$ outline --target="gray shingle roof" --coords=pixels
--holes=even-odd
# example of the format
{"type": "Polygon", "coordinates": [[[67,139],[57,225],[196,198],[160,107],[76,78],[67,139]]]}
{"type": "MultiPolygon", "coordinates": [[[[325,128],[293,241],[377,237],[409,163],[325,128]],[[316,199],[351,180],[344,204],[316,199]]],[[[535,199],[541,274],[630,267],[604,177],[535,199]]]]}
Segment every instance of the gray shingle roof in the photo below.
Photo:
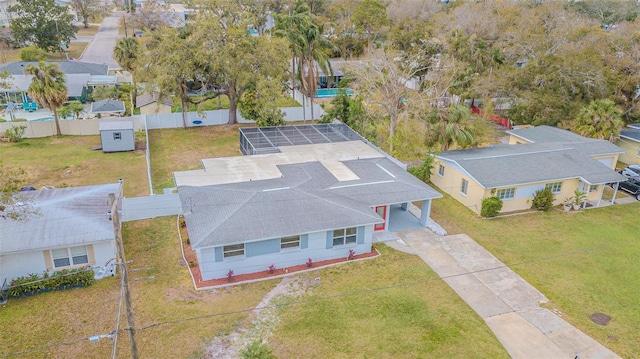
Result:
{"type": "Polygon", "coordinates": [[[525,139],[530,142],[535,143],[571,142],[587,142],[592,141],[592,139],[586,138],[570,131],[550,126],[538,126],[529,128],[510,130],[506,131],[508,134],[525,139]]]}
{"type": "Polygon", "coordinates": [[[105,99],[107,100],[103,100],[97,101],[92,103],[90,113],[125,113],[125,105],[123,101],[110,99],[105,99]]]}
{"type": "Polygon", "coordinates": [[[99,125],[99,130],[101,131],[118,130],[133,130],[134,128],[134,122],[131,120],[118,120],[114,121],[101,121],[99,125]]]}
{"type": "Polygon", "coordinates": [[[19,194],[33,199],[34,206],[39,210],[40,216],[32,216],[27,221],[19,222],[8,220],[0,220],[0,249],[3,254],[15,252],[38,250],[84,244],[94,243],[99,241],[114,240],[113,222],[107,217],[109,193],[119,193],[121,184],[117,183],[101,185],[50,189],[22,192],[19,194]]]}
{"type": "MultiPolygon", "coordinates": [[[[55,63],[62,72],[66,74],[80,74],[103,75],[107,75],[109,68],[107,65],[97,64],[75,61],[60,61],[58,62],[47,62],[47,64],[55,63]]],[[[24,62],[14,62],[1,65],[0,70],[6,70],[11,75],[19,75],[24,74],[24,70],[29,64],[33,64],[34,66],[38,66],[38,62],[24,62]]]]}
{"type": "Polygon", "coordinates": [[[496,188],[530,183],[545,182],[575,178],[581,178],[591,184],[597,184],[615,182],[625,179],[623,177],[605,165],[592,158],[592,156],[623,153],[621,149],[607,141],[599,140],[590,140],[585,142],[563,143],[537,143],[514,145],[497,145],[492,147],[442,152],[437,158],[452,163],[477,181],[485,188],[496,188]]]}
{"type": "Polygon", "coordinates": [[[638,129],[624,130],[620,131],[620,137],[624,138],[638,142],[640,142],[640,125],[638,129]]]}
{"type": "Polygon", "coordinates": [[[403,170],[386,158],[372,158],[343,162],[346,166],[359,175],[360,180],[338,181],[320,162],[311,162],[278,166],[282,174],[281,178],[200,187],[190,186],[178,187],[191,242],[194,248],[199,248],[293,235],[356,226],[381,223],[381,218],[375,214],[372,206],[442,197],[439,193],[403,170]]]}

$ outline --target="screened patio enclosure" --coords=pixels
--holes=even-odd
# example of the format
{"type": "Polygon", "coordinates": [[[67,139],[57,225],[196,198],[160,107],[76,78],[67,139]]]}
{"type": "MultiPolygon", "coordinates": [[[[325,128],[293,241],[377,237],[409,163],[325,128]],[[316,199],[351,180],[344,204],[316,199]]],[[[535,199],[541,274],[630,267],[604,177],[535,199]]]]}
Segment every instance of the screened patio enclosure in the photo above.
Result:
{"type": "Polygon", "coordinates": [[[284,146],[306,145],[315,144],[341,142],[359,140],[367,142],[365,139],[346,125],[341,123],[333,124],[321,124],[263,127],[258,127],[240,128],[240,146],[241,152],[245,155],[250,155],[280,152],[279,147],[284,146]]]}

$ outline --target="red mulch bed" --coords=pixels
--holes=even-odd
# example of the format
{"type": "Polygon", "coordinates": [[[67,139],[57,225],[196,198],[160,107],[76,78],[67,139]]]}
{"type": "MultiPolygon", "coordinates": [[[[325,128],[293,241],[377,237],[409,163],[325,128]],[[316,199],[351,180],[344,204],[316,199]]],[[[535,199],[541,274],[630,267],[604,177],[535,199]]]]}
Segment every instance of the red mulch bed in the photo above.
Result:
{"type": "MultiPolygon", "coordinates": [[[[234,275],[230,283],[227,277],[203,281],[200,269],[197,263],[197,257],[195,252],[190,245],[183,242],[183,247],[186,260],[188,266],[194,279],[196,289],[208,288],[210,287],[234,285],[252,281],[264,280],[298,272],[313,270],[339,263],[350,261],[347,257],[321,261],[313,262],[312,267],[305,264],[298,265],[285,268],[277,268],[271,274],[269,270],[245,274],[234,275]],[[196,265],[192,267],[189,263],[195,263],[196,265]]],[[[370,252],[355,255],[352,260],[357,260],[375,257],[380,254],[374,249],[370,252]]],[[[185,239],[186,233],[186,228],[181,228],[181,234],[185,239]]]]}

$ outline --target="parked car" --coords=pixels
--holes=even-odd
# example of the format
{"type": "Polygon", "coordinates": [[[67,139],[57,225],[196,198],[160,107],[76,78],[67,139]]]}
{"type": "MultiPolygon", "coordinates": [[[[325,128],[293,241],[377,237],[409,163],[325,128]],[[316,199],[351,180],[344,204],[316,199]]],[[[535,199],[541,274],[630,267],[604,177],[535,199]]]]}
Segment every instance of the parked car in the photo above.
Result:
{"type": "Polygon", "coordinates": [[[640,176],[636,176],[634,177],[630,177],[626,180],[628,181],[620,182],[619,185],[619,189],[623,190],[633,195],[638,200],[640,200],[640,176]]]}
{"type": "Polygon", "coordinates": [[[621,171],[619,172],[623,175],[630,177],[640,176],[640,165],[629,165],[621,171]]]}

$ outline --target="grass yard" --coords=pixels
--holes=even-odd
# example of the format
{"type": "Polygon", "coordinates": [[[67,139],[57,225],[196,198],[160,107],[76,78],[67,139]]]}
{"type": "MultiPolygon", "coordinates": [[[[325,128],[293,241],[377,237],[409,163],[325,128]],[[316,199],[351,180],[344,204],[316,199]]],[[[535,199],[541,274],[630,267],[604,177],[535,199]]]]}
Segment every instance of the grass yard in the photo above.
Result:
{"type": "Polygon", "coordinates": [[[28,139],[24,139],[18,143],[0,143],[0,160],[8,167],[20,167],[26,171],[28,184],[38,188],[46,185],[58,187],[114,183],[120,178],[124,179],[124,195],[130,197],[148,195],[149,187],[146,172],[145,152],[141,150],[128,152],[104,153],[100,150],[91,150],[93,146],[100,145],[100,136],[94,136],[68,136],[28,139]]]}
{"type": "Polygon", "coordinates": [[[162,193],[163,189],[174,187],[172,175],[174,171],[202,169],[201,160],[205,158],[236,156],[241,155],[239,147],[239,137],[238,128],[249,125],[230,125],[200,127],[184,129],[166,129],[149,131],[151,158],[151,170],[154,193],[162,193]]]}
{"type": "Polygon", "coordinates": [[[313,288],[310,295],[303,297],[302,303],[281,309],[280,323],[269,344],[279,358],[507,358],[506,352],[479,316],[469,307],[417,256],[402,253],[380,244],[379,249],[382,255],[376,259],[346,264],[317,271],[313,276],[320,278],[320,284],[313,288]]]}
{"type": "Polygon", "coordinates": [[[481,219],[446,194],[445,198],[434,201],[432,217],[452,234],[466,233],[522,276],[550,299],[549,308],[555,308],[561,311],[565,319],[624,358],[640,357],[640,342],[637,338],[640,328],[640,272],[637,265],[640,254],[640,233],[637,226],[640,202],[583,211],[566,213],[555,209],[548,213],[539,213],[488,220],[481,219]],[[592,322],[589,316],[595,313],[604,313],[612,318],[608,326],[601,326],[592,322]]]}
{"type": "Polygon", "coordinates": [[[89,24],[89,28],[85,28],[83,23],[81,23],[77,24],[78,28],[78,30],[76,34],[76,36],[93,36],[98,32],[100,25],[101,19],[99,19],[100,21],[96,21],[96,23],[91,23],[89,24]]]}

